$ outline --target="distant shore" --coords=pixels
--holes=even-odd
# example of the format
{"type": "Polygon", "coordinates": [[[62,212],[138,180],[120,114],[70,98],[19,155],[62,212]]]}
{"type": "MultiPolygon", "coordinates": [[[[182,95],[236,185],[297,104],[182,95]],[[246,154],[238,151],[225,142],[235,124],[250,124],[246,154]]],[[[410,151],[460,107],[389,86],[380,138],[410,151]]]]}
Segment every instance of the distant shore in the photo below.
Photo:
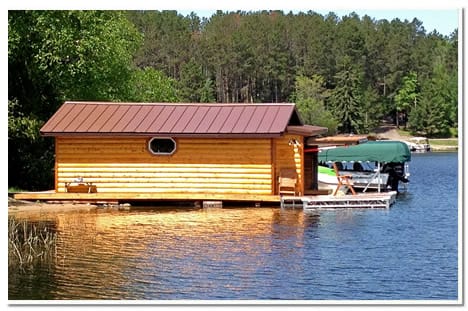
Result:
{"type": "MultiPolygon", "coordinates": [[[[404,136],[399,134],[397,127],[391,124],[384,124],[375,130],[375,134],[378,139],[384,139],[395,140],[406,141],[410,140],[413,136],[404,136]]],[[[432,141],[437,141],[437,143],[431,143],[431,138],[429,140],[431,147],[431,151],[436,152],[454,152],[458,151],[458,138],[449,138],[447,139],[435,139],[432,141]],[[445,140],[448,144],[443,144],[445,140]]]]}

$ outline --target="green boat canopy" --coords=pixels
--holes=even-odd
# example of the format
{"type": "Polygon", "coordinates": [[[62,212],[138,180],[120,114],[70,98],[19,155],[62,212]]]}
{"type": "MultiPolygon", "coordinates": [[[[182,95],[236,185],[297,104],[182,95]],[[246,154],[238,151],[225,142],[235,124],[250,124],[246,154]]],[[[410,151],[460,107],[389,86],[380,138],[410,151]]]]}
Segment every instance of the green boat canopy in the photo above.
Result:
{"type": "Polygon", "coordinates": [[[321,150],[318,154],[319,161],[328,162],[330,161],[335,162],[352,161],[393,162],[407,162],[411,160],[411,153],[406,143],[398,141],[372,141],[365,143],[351,146],[334,148],[321,150]]]}

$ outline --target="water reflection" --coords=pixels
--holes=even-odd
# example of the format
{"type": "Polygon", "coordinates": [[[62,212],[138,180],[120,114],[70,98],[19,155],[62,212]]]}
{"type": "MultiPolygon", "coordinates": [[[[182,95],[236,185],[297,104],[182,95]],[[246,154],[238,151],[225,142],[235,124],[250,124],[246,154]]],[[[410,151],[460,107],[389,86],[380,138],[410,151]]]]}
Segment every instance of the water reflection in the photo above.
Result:
{"type": "MultiPolygon", "coordinates": [[[[306,215],[300,210],[283,210],[276,208],[239,208],[233,209],[170,210],[130,211],[98,211],[89,213],[63,214],[56,215],[56,229],[59,234],[55,269],[50,270],[50,282],[55,285],[51,290],[49,299],[173,299],[190,296],[194,298],[206,296],[206,291],[216,291],[222,286],[223,298],[236,297],[239,291],[248,292],[248,288],[260,280],[283,269],[293,269],[298,268],[288,264],[294,256],[304,256],[303,252],[305,233],[319,223],[320,215],[306,215]]],[[[9,293],[19,299],[31,297],[21,297],[21,293],[9,293]]]]}

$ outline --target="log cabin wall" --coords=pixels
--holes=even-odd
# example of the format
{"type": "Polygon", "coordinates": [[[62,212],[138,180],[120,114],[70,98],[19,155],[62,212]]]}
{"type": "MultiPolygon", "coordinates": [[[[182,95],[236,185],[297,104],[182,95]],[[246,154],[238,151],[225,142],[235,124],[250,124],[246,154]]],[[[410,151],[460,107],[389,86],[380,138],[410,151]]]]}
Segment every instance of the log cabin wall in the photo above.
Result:
{"type": "Polygon", "coordinates": [[[277,158],[276,168],[295,166],[299,167],[301,162],[297,155],[293,154],[286,138],[278,139],[276,153],[271,150],[272,143],[271,139],[253,139],[249,138],[227,139],[175,138],[177,148],[173,155],[153,155],[147,150],[150,138],[134,137],[123,138],[119,137],[56,137],[56,192],[66,192],[65,184],[81,177],[84,182],[91,182],[96,185],[98,192],[133,192],[188,193],[193,192],[243,194],[273,194],[275,187],[272,162],[273,157],[277,158]]]}
{"type": "MultiPolygon", "coordinates": [[[[274,169],[277,181],[277,179],[282,169],[295,169],[298,177],[297,190],[299,194],[304,194],[304,177],[303,150],[303,145],[304,139],[302,136],[294,135],[286,135],[279,138],[274,138],[275,142],[274,169]]],[[[277,194],[277,190],[275,190],[275,194],[277,194]]]]}

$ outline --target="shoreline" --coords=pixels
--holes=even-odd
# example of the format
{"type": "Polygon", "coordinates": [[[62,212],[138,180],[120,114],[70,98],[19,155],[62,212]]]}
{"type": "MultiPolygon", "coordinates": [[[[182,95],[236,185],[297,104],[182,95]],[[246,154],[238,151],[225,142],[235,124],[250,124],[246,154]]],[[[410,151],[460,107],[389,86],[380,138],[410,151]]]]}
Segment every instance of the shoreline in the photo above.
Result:
{"type": "MultiPolygon", "coordinates": [[[[372,135],[379,139],[383,139],[403,141],[408,141],[415,136],[404,136],[399,133],[395,125],[391,124],[384,124],[377,128],[372,135]]],[[[429,143],[431,147],[431,152],[458,152],[458,138],[448,138],[446,139],[435,139],[438,141],[457,141],[457,145],[450,144],[446,145],[440,144],[431,144],[429,138],[429,143]]]]}
{"type": "Polygon", "coordinates": [[[8,217],[12,216],[20,218],[23,216],[26,217],[39,216],[43,217],[49,214],[53,214],[69,212],[89,212],[95,210],[100,207],[97,205],[86,203],[77,203],[73,202],[61,203],[36,202],[28,201],[18,200],[8,197],[8,217]]]}
{"type": "Polygon", "coordinates": [[[435,146],[431,145],[431,152],[458,152],[458,146],[445,146],[441,145],[435,146]]]}

